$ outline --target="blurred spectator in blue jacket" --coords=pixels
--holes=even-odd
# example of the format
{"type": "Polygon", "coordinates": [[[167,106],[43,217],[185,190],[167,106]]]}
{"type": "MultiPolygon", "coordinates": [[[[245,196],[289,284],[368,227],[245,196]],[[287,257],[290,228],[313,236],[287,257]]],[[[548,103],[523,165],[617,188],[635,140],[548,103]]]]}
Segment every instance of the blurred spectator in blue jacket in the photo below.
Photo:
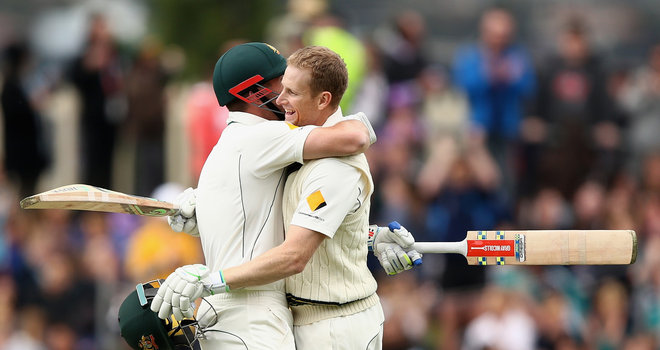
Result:
{"type": "Polygon", "coordinates": [[[515,31],[515,21],[507,10],[497,8],[486,11],[482,16],[480,23],[480,42],[460,49],[455,56],[453,71],[455,84],[466,93],[471,108],[471,133],[482,136],[502,170],[505,189],[511,192],[515,187],[515,148],[519,139],[519,130],[524,108],[525,99],[533,94],[535,85],[535,77],[532,63],[525,49],[513,42],[515,31]]]}

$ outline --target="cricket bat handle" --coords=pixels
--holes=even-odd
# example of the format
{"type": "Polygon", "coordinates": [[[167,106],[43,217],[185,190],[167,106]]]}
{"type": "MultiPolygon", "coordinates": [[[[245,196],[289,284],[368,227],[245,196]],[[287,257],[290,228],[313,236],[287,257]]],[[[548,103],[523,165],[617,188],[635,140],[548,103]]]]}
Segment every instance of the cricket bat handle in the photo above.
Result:
{"type": "Polygon", "coordinates": [[[467,255],[467,245],[465,240],[458,242],[416,242],[414,245],[414,249],[420,253],[454,253],[461,254],[465,256],[467,255]]]}

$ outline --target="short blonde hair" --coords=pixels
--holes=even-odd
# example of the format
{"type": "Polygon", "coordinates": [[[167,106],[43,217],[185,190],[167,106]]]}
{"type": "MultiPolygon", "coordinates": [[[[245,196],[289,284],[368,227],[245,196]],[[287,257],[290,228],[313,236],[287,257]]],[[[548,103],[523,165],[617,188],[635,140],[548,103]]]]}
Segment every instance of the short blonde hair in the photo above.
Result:
{"type": "Polygon", "coordinates": [[[330,92],[332,95],[331,105],[334,107],[338,106],[348,86],[348,73],[345,62],[338,54],[326,47],[320,46],[307,46],[296,51],[288,58],[287,62],[288,66],[292,66],[301,69],[306,69],[311,72],[310,87],[313,93],[316,94],[326,91],[330,92]]]}

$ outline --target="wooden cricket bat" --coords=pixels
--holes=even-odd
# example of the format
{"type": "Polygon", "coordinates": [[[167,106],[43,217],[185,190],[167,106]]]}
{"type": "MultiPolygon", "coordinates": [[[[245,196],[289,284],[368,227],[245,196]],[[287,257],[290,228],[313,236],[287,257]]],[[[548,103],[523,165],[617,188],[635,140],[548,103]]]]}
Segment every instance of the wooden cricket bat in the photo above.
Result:
{"type": "Polygon", "coordinates": [[[176,213],[179,210],[171,203],[150,198],[132,195],[83,184],[73,184],[53,189],[48,191],[25,198],[20,203],[21,208],[26,209],[63,209],[107,212],[124,213],[145,216],[168,216],[176,213]]]}
{"type": "Polygon", "coordinates": [[[631,264],[635,262],[637,255],[637,238],[634,230],[536,230],[518,231],[511,230],[507,231],[468,231],[466,238],[459,242],[416,242],[413,248],[421,253],[457,253],[465,256],[469,265],[612,265],[631,264]]]}

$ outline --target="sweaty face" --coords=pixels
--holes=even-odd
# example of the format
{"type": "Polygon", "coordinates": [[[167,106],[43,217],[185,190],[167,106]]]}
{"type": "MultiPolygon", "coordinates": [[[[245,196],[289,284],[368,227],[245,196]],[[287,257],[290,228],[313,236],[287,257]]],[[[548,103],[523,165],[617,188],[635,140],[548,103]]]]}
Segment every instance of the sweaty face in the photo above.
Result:
{"type": "Polygon", "coordinates": [[[317,120],[319,116],[319,104],[320,94],[314,96],[310,86],[311,73],[307,70],[291,66],[287,67],[282,79],[282,90],[276,102],[285,110],[285,120],[295,125],[301,126],[306,125],[318,125],[317,120]]]}

